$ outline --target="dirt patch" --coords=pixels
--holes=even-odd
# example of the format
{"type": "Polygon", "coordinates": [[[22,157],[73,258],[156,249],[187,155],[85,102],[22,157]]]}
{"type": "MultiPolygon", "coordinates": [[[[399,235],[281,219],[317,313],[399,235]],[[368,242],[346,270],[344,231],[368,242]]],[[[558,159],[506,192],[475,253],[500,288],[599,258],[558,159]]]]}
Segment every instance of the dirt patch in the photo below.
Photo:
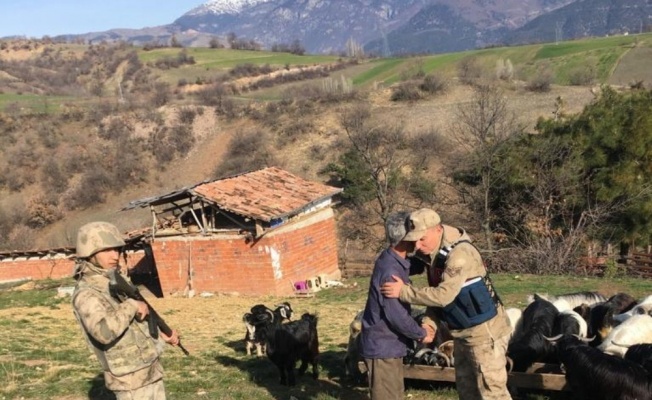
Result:
{"type": "Polygon", "coordinates": [[[646,47],[635,47],[625,54],[618,63],[614,71],[609,80],[609,84],[627,86],[633,82],[638,81],[643,81],[646,87],[652,87],[652,68],[649,67],[649,62],[652,58],[652,48],[646,47]]]}

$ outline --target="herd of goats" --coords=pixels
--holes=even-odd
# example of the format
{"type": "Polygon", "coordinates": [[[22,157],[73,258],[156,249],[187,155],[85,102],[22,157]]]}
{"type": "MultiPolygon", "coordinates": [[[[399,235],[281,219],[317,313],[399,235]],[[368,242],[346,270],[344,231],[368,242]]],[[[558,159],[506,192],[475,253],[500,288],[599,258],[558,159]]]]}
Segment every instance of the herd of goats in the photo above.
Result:
{"type": "MultiPolygon", "coordinates": [[[[623,399],[652,400],[652,295],[640,301],[625,293],[620,293],[608,298],[596,292],[582,292],[554,296],[536,294],[529,297],[526,309],[510,308],[506,310],[512,330],[507,355],[509,371],[525,372],[536,363],[559,364],[564,372],[568,387],[576,399],[623,399]]],[[[317,379],[319,351],[316,315],[305,313],[300,320],[291,321],[292,307],[286,302],[271,309],[261,304],[255,305],[243,318],[247,329],[245,339],[248,356],[254,348],[258,356],[265,354],[279,368],[282,384],[295,385],[294,369],[297,361],[302,361],[298,373],[303,374],[311,363],[313,378],[317,379]]],[[[420,364],[451,368],[455,366],[453,339],[445,323],[439,323],[434,343],[427,345],[416,343],[404,359],[404,364],[420,364]]],[[[358,367],[359,363],[358,342],[362,327],[360,311],[350,324],[349,341],[344,364],[347,375],[354,379],[364,379],[358,367]]],[[[424,315],[424,310],[413,310],[413,316],[419,323],[424,315]]]]}

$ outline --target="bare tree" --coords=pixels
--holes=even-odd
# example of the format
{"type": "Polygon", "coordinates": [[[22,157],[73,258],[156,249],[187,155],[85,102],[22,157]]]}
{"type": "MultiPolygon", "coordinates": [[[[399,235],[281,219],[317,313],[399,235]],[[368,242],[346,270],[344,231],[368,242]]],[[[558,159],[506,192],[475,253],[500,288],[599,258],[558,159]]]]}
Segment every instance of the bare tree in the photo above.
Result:
{"type": "Polygon", "coordinates": [[[484,232],[488,250],[493,250],[492,227],[492,214],[490,203],[498,176],[498,165],[504,162],[503,154],[505,149],[505,145],[512,135],[523,132],[524,126],[517,121],[515,114],[508,109],[506,100],[501,90],[496,86],[485,84],[479,84],[474,87],[475,92],[470,102],[459,105],[451,129],[453,140],[458,144],[461,151],[460,157],[462,161],[455,168],[458,177],[463,177],[460,182],[466,183],[457,187],[463,196],[469,199],[468,203],[474,206],[484,232]]]}
{"type": "MultiPolygon", "coordinates": [[[[389,214],[399,208],[413,207],[419,204],[418,186],[431,182],[422,175],[441,140],[437,132],[427,132],[410,135],[405,132],[403,125],[399,123],[394,125],[372,120],[368,106],[360,105],[344,113],[340,121],[348,139],[350,146],[344,157],[343,166],[330,170],[349,182],[349,190],[353,193],[361,193],[355,204],[358,215],[364,215],[366,224],[370,227],[375,225],[380,221],[384,222],[389,214]]],[[[363,229],[365,233],[356,236],[375,237],[373,229],[363,229]]],[[[429,190],[423,190],[432,197],[432,185],[429,190]]]]}

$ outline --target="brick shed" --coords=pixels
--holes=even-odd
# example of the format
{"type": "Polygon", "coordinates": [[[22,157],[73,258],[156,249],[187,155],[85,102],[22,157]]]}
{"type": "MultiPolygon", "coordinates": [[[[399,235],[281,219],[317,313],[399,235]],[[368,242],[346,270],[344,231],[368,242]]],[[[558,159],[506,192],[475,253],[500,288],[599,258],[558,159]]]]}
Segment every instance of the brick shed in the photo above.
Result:
{"type": "Polygon", "coordinates": [[[159,295],[211,292],[257,295],[288,295],[293,293],[293,283],[315,277],[339,279],[336,226],[332,207],[332,197],[340,193],[341,189],[305,180],[279,168],[271,167],[252,172],[199,184],[160,196],[131,202],[124,210],[148,206],[152,214],[152,225],[139,241],[146,254],[134,269],[133,281],[155,286],[152,291],[159,295]]]}

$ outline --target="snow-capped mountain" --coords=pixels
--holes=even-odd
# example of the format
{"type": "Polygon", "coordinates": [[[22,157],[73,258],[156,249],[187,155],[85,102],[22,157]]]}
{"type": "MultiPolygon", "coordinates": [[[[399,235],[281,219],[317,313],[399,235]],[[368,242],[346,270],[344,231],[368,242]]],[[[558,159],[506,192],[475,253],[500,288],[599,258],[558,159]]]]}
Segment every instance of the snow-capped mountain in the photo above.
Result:
{"type": "Polygon", "coordinates": [[[173,36],[185,46],[207,46],[215,38],[221,41],[234,34],[240,39],[257,43],[268,49],[277,44],[288,44],[299,41],[309,53],[338,53],[345,49],[350,40],[362,45],[368,54],[403,54],[452,52],[472,49],[491,45],[527,43],[550,40],[560,33],[564,39],[652,30],[652,0],[512,0],[210,0],[184,14],[169,25],[138,30],[117,30],[73,36],[67,35],[69,39],[80,37],[90,41],[112,40],[124,40],[140,45],[147,43],[165,43],[173,36]]]}
{"type": "Polygon", "coordinates": [[[252,7],[260,3],[264,3],[271,0],[211,0],[191,10],[185,14],[189,16],[196,15],[212,14],[216,15],[227,14],[235,15],[247,8],[252,7]]]}

